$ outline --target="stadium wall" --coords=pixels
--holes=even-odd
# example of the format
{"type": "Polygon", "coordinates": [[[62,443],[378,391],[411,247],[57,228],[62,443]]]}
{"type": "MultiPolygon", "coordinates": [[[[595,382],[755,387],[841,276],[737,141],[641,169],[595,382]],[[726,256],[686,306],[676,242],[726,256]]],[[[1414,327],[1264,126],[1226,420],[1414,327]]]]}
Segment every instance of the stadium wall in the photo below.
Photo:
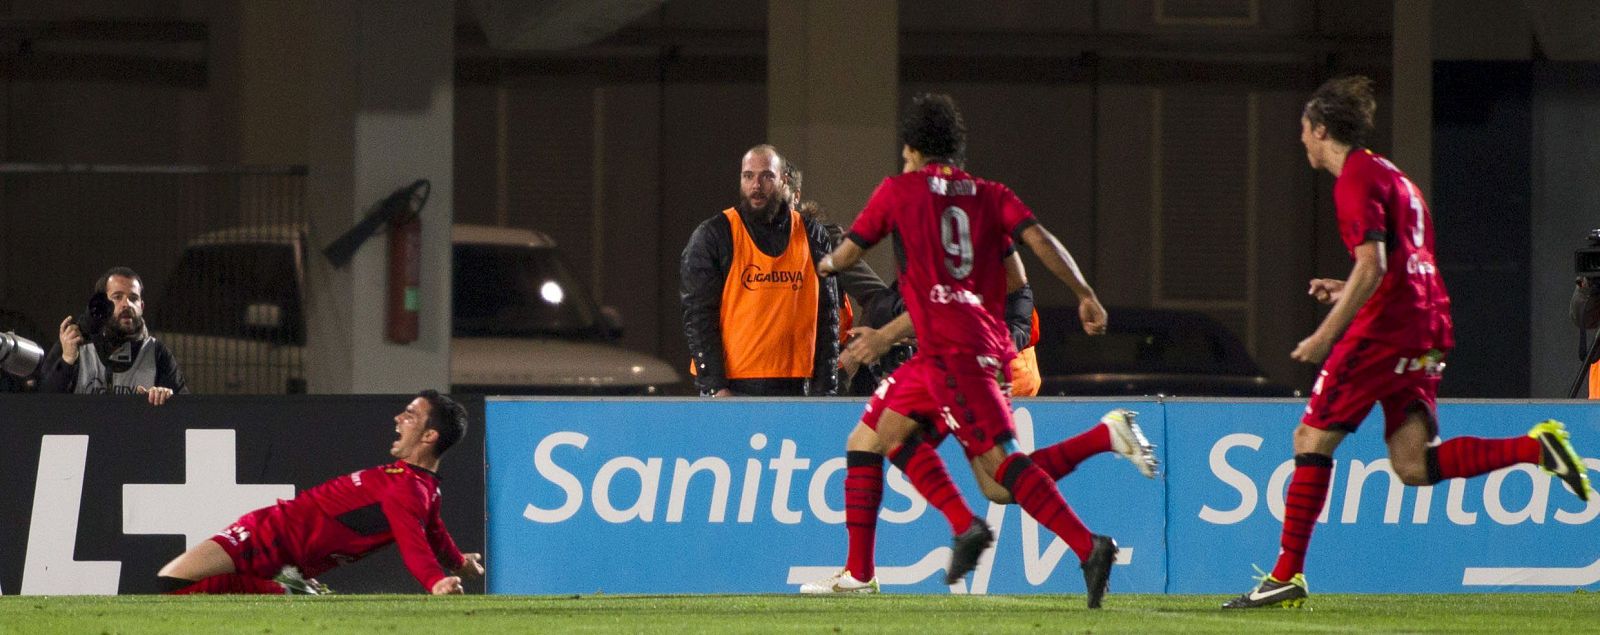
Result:
{"type": "MultiPolygon", "coordinates": [[[[842,566],[845,537],[842,520],[843,440],[860,413],[857,400],[592,400],[494,398],[474,405],[474,429],[443,465],[446,521],[463,550],[486,548],[491,593],[783,593],[842,566]]],[[[0,465],[0,592],[29,594],[151,593],[158,566],[243,513],[339,474],[381,463],[405,396],[187,397],[157,409],[132,399],[88,399],[65,395],[0,395],[0,422],[15,450],[0,465]]],[[[1112,407],[1134,407],[1164,464],[1164,478],[1150,482],[1113,457],[1091,459],[1063,481],[1063,492],[1093,530],[1117,537],[1125,549],[1111,585],[1116,593],[1231,593],[1249,584],[1250,565],[1270,566],[1276,547],[1292,429],[1303,403],[1295,401],[1033,399],[1016,408],[1020,444],[1025,450],[1078,433],[1112,407]]],[[[1521,467],[1434,488],[1401,488],[1388,472],[1376,414],[1340,451],[1329,502],[1309,560],[1310,578],[1321,592],[1447,592],[1600,590],[1600,551],[1592,546],[1600,500],[1583,504],[1543,473],[1521,467]]],[[[991,505],[978,494],[953,443],[940,449],[967,497],[998,531],[997,546],[967,581],[951,589],[936,582],[948,557],[948,529],[891,466],[878,539],[879,576],[887,592],[1068,593],[1083,591],[1075,560],[1060,542],[1013,507],[991,505]]],[[[1566,421],[1580,450],[1600,448],[1600,403],[1447,401],[1441,408],[1445,435],[1506,436],[1549,416],[1566,421]]],[[[417,592],[392,548],[324,577],[340,592],[417,592]]]]}
{"type": "MultiPolygon", "coordinates": [[[[639,401],[490,399],[487,410],[489,592],[494,593],[783,593],[842,568],[845,552],[842,493],[844,439],[861,412],[855,400],[665,400],[639,401]]],[[[1125,549],[1111,583],[1114,593],[1231,593],[1249,587],[1252,563],[1269,569],[1277,551],[1283,492],[1291,469],[1291,435],[1304,401],[1149,400],[1139,401],[1032,399],[1015,408],[1020,445],[1025,450],[1079,433],[1112,407],[1132,407],[1163,461],[1164,478],[1150,482],[1111,457],[1091,459],[1063,481],[1064,494],[1092,530],[1116,537],[1125,549]]],[[[1325,592],[1422,593],[1600,590],[1600,550],[1593,547],[1600,497],[1584,504],[1539,470],[1524,466],[1429,488],[1404,488],[1388,469],[1378,413],[1340,449],[1332,488],[1307,566],[1316,590],[1325,592]]],[[[1061,543],[1014,507],[989,504],[978,492],[954,443],[940,451],[974,509],[997,529],[998,543],[968,580],[950,589],[937,582],[948,556],[948,526],[891,466],[878,533],[878,575],[887,592],[1082,593],[1076,560],[1061,543]]],[[[1541,419],[1566,421],[1580,450],[1600,448],[1600,405],[1577,402],[1462,402],[1441,406],[1444,434],[1492,437],[1519,434],[1541,419]]]]}
{"type": "MultiPolygon", "coordinates": [[[[156,408],[136,398],[0,394],[0,427],[11,447],[0,469],[0,593],[38,595],[70,595],[156,593],[156,570],[186,549],[222,529],[239,516],[338,475],[389,462],[388,448],[395,437],[393,417],[403,409],[411,395],[234,397],[184,395],[156,408]]],[[[444,457],[441,472],[444,520],[463,551],[481,551],[483,544],[483,399],[464,398],[472,423],[468,435],[444,457]]],[[[395,549],[389,548],[324,575],[321,580],[340,592],[419,593],[422,588],[405,570],[395,549]]],[[[482,592],[482,582],[473,582],[468,592],[482,592]]]]}

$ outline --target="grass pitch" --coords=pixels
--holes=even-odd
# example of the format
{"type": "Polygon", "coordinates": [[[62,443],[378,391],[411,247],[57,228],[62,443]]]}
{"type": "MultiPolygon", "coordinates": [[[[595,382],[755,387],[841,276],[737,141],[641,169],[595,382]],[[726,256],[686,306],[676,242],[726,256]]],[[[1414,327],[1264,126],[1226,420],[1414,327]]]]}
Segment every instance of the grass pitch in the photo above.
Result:
{"type": "Polygon", "coordinates": [[[1313,595],[1309,610],[1281,609],[1225,612],[1217,608],[1224,596],[1108,595],[1105,610],[1087,611],[1082,595],[977,596],[885,595],[870,597],[804,597],[796,595],[716,596],[457,596],[201,597],[130,596],[114,597],[0,597],[0,633],[363,633],[636,632],[645,633],[710,632],[799,633],[906,632],[924,635],[951,633],[1218,633],[1529,632],[1600,632],[1600,593],[1429,595],[1313,595]]]}

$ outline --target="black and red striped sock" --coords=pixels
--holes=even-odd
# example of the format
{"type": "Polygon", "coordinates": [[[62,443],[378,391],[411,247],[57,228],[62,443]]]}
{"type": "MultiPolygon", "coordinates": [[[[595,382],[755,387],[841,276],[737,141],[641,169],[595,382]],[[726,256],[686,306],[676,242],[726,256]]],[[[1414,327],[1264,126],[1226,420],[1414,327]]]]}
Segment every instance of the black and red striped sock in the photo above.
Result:
{"type": "Polygon", "coordinates": [[[848,536],[848,551],[846,568],[857,580],[868,581],[875,575],[874,551],[876,526],[883,493],[883,456],[873,452],[849,451],[846,456],[847,470],[844,482],[845,494],[845,520],[848,536]]]}
{"type": "Polygon", "coordinates": [[[1427,469],[1430,482],[1436,483],[1444,479],[1472,477],[1505,467],[1521,463],[1539,463],[1541,458],[1541,448],[1538,440],[1524,436],[1519,437],[1492,439],[1473,437],[1459,437],[1451,439],[1427,450],[1427,469]]]}
{"type": "Polygon", "coordinates": [[[1281,537],[1279,558],[1272,572],[1272,578],[1285,582],[1304,569],[1305,557],[1314,528],[1326,500],[1334,464],[1331,455],[1308,453],[1294,456],[1295,467],[1285,498],[1285,515],[1281,537]]]}
{"type": "Polygon", "coordinates": [[[1078,464],[1092,456],[1113,449],[1109,428],[1103,424],[1097,424],[1084,432],[1050,446],[1036,450],[1029,455],[1033,462],[1052,479],[1059,480],[1074,471],[1078,464]]]}
{"type": "Polygon", "coordinates": [[[1048,474],[1036,465],[1027,455],[1016,453],[1007,457],[1000,465],[995,475],[996,481],[1008,489],[1019,506],[1033,518],[1065,541],[1082,562],[1088,557],[1093,547],[1092,535],[1062,497],[1048,474]]]}
{"type": "Polygon", "coordinates": [[[919,494],[945,515],[952,528],[952,534],[959,534],[969,527],[973,518],[973,514],[951,480],[943,462],[934,450],[919,438],[913,437],[890,451],[889,458],[908,478],[919,494]]]}

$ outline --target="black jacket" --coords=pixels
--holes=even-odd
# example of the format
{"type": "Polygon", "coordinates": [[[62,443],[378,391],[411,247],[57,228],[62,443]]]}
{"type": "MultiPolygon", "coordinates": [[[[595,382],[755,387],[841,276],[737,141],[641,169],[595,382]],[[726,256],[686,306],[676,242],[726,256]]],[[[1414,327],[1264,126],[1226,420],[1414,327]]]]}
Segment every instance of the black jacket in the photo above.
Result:
{"type": "Polygon", "coordinates": [[[1032,316],[1035,305],[1031,285],[1025,284],[1020,288],[1006,296],[1005,317],[1011,337],[1018,351],[1027,348],[1031,339],[1032,331],[1032,316]]]}
{"type": "MultiPolygon", "coordinates": [[[[849,268],[839,271],[835,277],[842,295],[841,305],[845,298],[854,299],[863,309],[864,314],[855,316],[855,326],[882,327],[906,310],[905,303],[895,288],[886,283],[862,258],[849,268]]],[[[844,240],[844,230],[838,225],[828,223],[825,227],[830,239],[830,249],[836,247],[844,240]]]]}
{"type": "MultiPolygon", "coordinates": [[[[698,225],[683,252],[681,259],[680,297],[683,305],[685,335],[696,373],[696,384],[702,394],[709,394],[730,386],[725,374],[725,361],[721,329],[720,304],[733,253],[731,225],[724,214],[719,213],[698,225]]],[[[820,280],[816,344],[813,369],[807,395],[833,395],[837,393],[838,331],[838,290],[831,276],[820,280]]],[[[769,224],[740,213],[745,229],[760,250],[769,255],[782,253],[789,241],[791,216],[786,205],[774,223],[769,224]]],[[[829,252],[830,239],[825,228],[814,221],[803,220],[814,264],[829,252]]]]}

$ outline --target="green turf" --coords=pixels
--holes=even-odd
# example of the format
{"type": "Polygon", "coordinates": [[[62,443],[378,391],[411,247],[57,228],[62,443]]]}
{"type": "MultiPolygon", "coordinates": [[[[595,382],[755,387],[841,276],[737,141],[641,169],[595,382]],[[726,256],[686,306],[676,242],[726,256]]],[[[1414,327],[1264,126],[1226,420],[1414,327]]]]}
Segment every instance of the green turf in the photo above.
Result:
{"type": "Polygon", "coordinates": [[[414,596],[248,597],[0,597],[0,633],[296,633],[303,632],[384,633],[621,632],[757,632],[762,633],[911,632],[920,634],[1026,632],[1046,633],[1195,632],[1275,634],[1285,632],[1535,632],[1558,633],[1593,632],[1600,628],[1600,593],[1517,595],[1315,595],[1311,610],[1279,609],[1224,612],[1217,608],[1223,596],[1109,596],[1104,611],[1084,610],[1082,596],[1000,596],[886,595],[873,597],[731,596],[464,596],[441,598],[414,596]]]}

